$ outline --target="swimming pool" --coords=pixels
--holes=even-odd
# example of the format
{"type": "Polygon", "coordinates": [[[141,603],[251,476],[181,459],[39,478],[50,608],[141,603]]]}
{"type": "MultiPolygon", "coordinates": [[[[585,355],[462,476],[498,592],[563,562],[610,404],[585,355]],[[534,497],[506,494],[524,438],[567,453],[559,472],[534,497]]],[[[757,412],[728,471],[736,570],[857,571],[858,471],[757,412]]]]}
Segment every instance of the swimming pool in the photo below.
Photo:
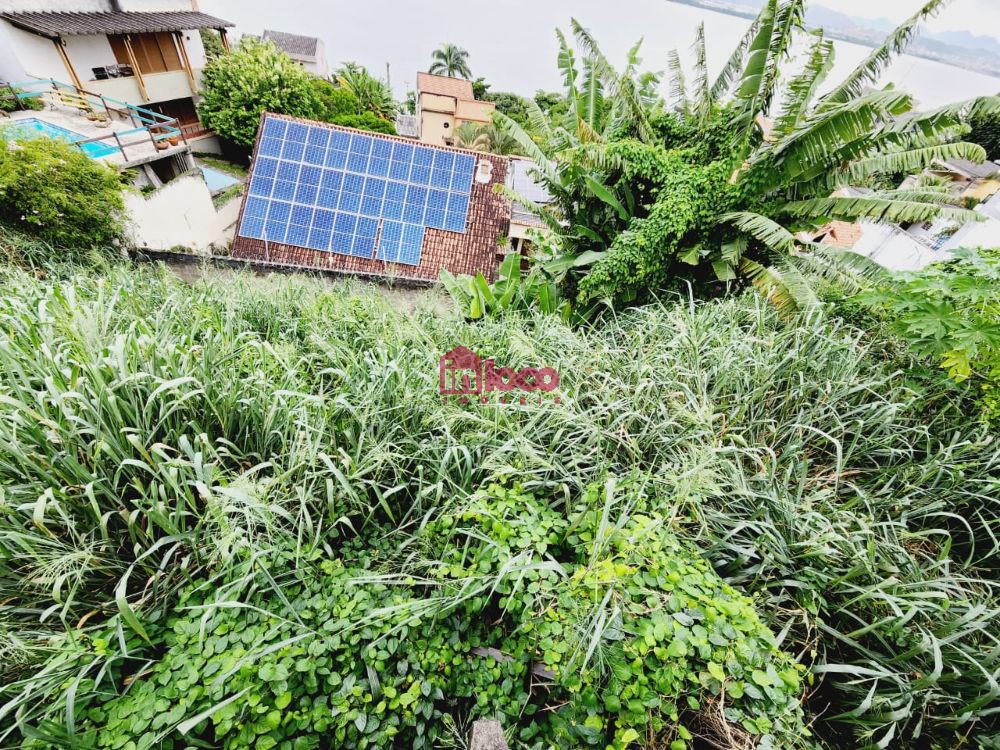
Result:
{"type": "MultiPolygon", "coordinates": [[[[0,137],[7,139],[33,139],[43,137],[53,138],[71,143],[87,139],[84,135],[75,132],[36,118],[28,118],[13,121],[9,124],[0,127],[0,137]]],[[[116,146],[101,142],[93,142],[81,145],[82,151],[92,158],[99,158],[117,152],[116,146]]]]}
{"type": "Polygon", "coordinates": [[[200,168],[204,176],[205,181],[210,191],[213,195],[239,183],[240,180],[222,171],[205,166],[201,166],[200,168]]]}

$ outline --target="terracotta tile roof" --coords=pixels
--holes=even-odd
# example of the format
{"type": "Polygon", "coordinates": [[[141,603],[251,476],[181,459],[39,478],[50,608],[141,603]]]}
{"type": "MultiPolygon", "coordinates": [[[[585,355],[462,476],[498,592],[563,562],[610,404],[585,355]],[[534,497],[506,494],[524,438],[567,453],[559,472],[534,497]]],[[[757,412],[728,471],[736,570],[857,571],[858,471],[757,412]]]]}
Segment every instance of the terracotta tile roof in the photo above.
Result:
{"type": "Polygon", "coordinates": [[[192,29],[233,27],[233,23],[199,12],[182,11],[176,12],[12,12],[0,13],[1,17],[17,27],[36,34],[52,38],[63,36],[144,33],[175,31],[192,29]]]}
{"type": "Polygon", "coordinates": [[[820,229],[816,238],[819,244],[845,249],[852,249],[863,236],[863,230],[861,226],[847,222],[835,220],[820,229]]]}
{"type": "Polygon", "coordinates": [[[263,33],[263,39],[274,43],[278,48],[291,55],[315,58],[319,42],[318,38],[265,29],[263,33]]]}
{"type": "Polygon", "coordinates": [[[471,82],[463,79],[434,75],[427,73],[417,72],[417,92],[450,97],[461,100],[474,100],[473,88],[471,82]]]}

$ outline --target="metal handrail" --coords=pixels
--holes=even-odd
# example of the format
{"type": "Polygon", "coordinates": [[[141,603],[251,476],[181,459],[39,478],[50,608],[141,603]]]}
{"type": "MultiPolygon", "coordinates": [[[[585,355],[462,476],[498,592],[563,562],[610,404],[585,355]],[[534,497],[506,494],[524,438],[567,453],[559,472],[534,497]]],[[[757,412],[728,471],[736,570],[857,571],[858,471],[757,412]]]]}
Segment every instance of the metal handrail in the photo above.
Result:
{"type": "Polygon", "coordinates": [[[77,140],[71,143],[85,152],[84,145],[112,140],[124,159],[129,161],[124,146],[134,146],[144,142],[147,135],[154,148],[158,148],[158,142],[179,136],[187,146],[187,138],[178,119],[99,94],[95,94],[73,85],[50,79],[39,79],[33,81],[18,83],[8,83],[1,85],[10,93],[0,93],[0,102],[15,98],[20,105],[21,100],[43,96],[51,91],[58,93],[67,92],[76,97],[92,111],[96,108],[103,108],[109,119],[113,113],[123,117],[127,116],[136,127],[123,131],[114,131],[107,135],[77,140]],[[129,143],[121,141],[123,137],[142,133],[144,138],[129,143]]]}

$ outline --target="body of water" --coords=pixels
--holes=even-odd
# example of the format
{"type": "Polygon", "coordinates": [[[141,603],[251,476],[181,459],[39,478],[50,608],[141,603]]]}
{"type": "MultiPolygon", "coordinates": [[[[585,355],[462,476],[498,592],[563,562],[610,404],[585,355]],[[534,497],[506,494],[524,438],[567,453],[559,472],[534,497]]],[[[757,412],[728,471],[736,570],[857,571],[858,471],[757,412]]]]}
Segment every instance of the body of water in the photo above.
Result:
{"type": "MultiPolygon", "coordinates": [[[[366,65],[373,73],[384,76],[388,62],[393,85],[399,98],[414,85],[416,71],[428,69],[431,52],[443,42],[453,42],[469,50],[473,75],[484,77],[498,91],[512,91],[529,95],[538,89],[561,90],[561,79],[556,63],[558,48],[555,29],[560,27],[569,35],[570,19],[574,17],[594,33],[608,57],[619,65],[634,42],[644,37],[643,59],[646,69],[665,70],[669,51],[677,47],[688,62],[697,24],[705,22],[710,67],[713,73],[719,70],[750,22],[746,19],[661,0],[505,0],[446,8],[437,0],[367,0],[363,3],[336,0],[323,4],[304,1],[276,4],[267,0],[201,0],[202,10],[235,22],[240,33],[258,33],[265,28],[324,37],[331,66],[350,59],[366,65]]],[[[1000,93],[1000,79],[928,60],[903,55],[887,72],[886,78],[912,94],[923,107],[932,107],[975,96],[1000,93]]],[[[837,41],[837,65],[829,81],[836,81],[868,54],[867,47],[837,41]]]]}

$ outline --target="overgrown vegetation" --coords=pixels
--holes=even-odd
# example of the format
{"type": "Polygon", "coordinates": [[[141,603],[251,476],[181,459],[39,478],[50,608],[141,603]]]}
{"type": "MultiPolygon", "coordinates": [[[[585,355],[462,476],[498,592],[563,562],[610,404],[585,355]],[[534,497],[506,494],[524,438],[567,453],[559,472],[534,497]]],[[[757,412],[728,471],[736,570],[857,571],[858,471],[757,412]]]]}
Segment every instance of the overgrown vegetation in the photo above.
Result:
{"type": "Polygon", "coordinates": [[[207,166],[218,170],[235,177],[245,179],[248,174],[248,168],[242,164],[233,162],[214,154],[208,153],[196,153],[198,160],[207,166]]]}
{"type": "Polygon", "coordinates": [[[6,141],[0,136],[0,218],[21,228],[44,242],[69,250],[85,250],[108,247],[120,243],[124,233],[124,208],[121,177],[114,168],[88,157],[75,147],[59,140],[46,138],[6,141]]]}
{"type": "Polygon", "coordinates": [[[588,30],[573,22],[578,52],[560,32],[559,64],[566,88],[564,112],[548,115],[537,101],[528,103],[528,129],[500,113],[496,118],[536,162],[539,178],[554,198],[539,214],[550,227],[548,270],[580,304],[607,301],[618,305],[646,301],[656,294],[693,283],[703,295],[752,282],[784,309],[815,307],[818,300],[815,278],[838,281],[855,290],[878,269],[858,257],[811,241],[830,220],[911,223],[946,217],[961,221],[979,220],[944,189],[931,186],[909,189],[885,187],[886,180],[919,171],[944,158],[985,159],[983,147],[956,139],[965,121],[1000,113],[1000,97],[987,97],[918,112],[910,95],[892,87],[870,90],[893,57],[903,51],[921,23],[944,7],[944,0],[929,1],[839,83],[831,87],[826,80],[834,65],[834,46],[820,31],[807,32],[803,26],[804,0],[769,0],[714,80],[709,77],[704,28],[696,34],[694,80],[687,82],[678,54],[670,57],[671,102],[659,96],[660,74],[642,71],[639,44],[629,51],[624,69],[615,70],[588,30]]]}
{"type": "Polygon", "coordinates": [[[995,423],[1000,417],[1000,250],[980,252],[961,250],[948,262],[934,265],[918,273],[900,274],[891,282],[862,296],[861,300],[882,312],[896,334],[918,355],[938,363],[952,380],[961,383],[969,380],[978,392],[984,418],[995,423]]]}
{"type": "Polygon", "coordinates": [[[1000,159],[1000,113],[993,113],[974,115],[969,122],[970,131],[966,139],[983,147],[989,159],[994,160],[1000,159]]]}
{"type": "MultiPolygon", "coordinates": [[[[587,747],[605,750],[994,749],[1000,747],[1000,443],[997,439],[998,262],[996,253],[968,254],[918,275],[888,276],[812,243],[808,234],[826,219],[968,216],[931,184],[897,191],[887,181],[948,155],[982,158],[981,147],[955,141],[965,119],[1000,107],[990,98],[919,114],[902,92],[863,90],[941,2],[930,2],[825,98],[814,98],[832,62],[832,46],[817,33],[800,74],[776,85],[801,23],[802,2],[769,0],[714,86],[708,83],[703,34],[698,34],[693,92],[672,60],[676,113],[669,112],[634,48],[622,73],[613,70],[585,29],[574,27],[581,57],[560,37],[566,92],[523,101],[526,128],[500,114],[501,133],[533,157],[556,202],[540,212],[552,231],[544,265],[509,254],[496,279],[441,277],[460,315],[404,306],[376,289],[293,278],[230,277],[187,286],[163,269],[71,261],[117,225],[111,197],[100,225],[91,193],[111,188],[110,173],[63,144],[39,140],[0,153],[0,190],[6,218],[39,236],[0,226],[0,493],[0,747],[104,749],[464,747],[470,721],[497,717],[516,750],[587,747]],[[445,354],[462,346],[483,357],[488,390],[465,402],[447,394],[445,354]],[[540,368],[555,370],[554,391],[528,391],[540,368]],[[64,213],[55,188],[74,195],[91,213],[64,213]],[[79,226],[66,235],[46,234],[67,220],[79,226]],[[862,184],[876,192],[830,195],[862,184]]],[[[382,82],[347,64],[334,86],[289,73],[271,48],[251,42],[209,64],[217,88],[230,75],[237,96],[211,105],[235,131],[259,119],[253,92],[275,77],[291,85],[279,95],[321,117],[387,117],[396,107],[382,82]]]]}
{"type": "Polygon", "coordinates": [[[670,302],[635,310],[592,330],[568,328],[553,316],[509,312],[471,325],[421,312],[405,315],[377,293],[283,280],[188,287],[166,275],[121,269],[58,283],[7,271],[0,296],[0,444],[0,598],[4,620],[0,721],[5,744],[77,747],[170,746],[440,746],[477,716],[501,716],[519,747],[696,745],[705,739],[786,747],[807,743],[800,720],[825,747],[881,742],[913,747],[952,745],[961,736],[984,747],[996,733],[997,599],[993,584],[1000,448],[945,393],[914,391],[904,373],[855,330],[822,321],[780,321],[767,301],[749,297],[700,305],[670,302]],[[560,372],[559,403],[441,403],[437,357],[460,343],[511,368],[548,365],[560,372]]]}
{"type": "Polygon", "coordinates": [[[365,83],[366,73],[350,79],[344,77],[342,85],[335,85],[322,79],[316,78],[312,81],[318,104],[316,119],[345,127],[349,127],[392,135],[396,134],[395,125],[388,117],[392,112],[392,107],[386,107],[384,102],[373,107],[367,106],[355,92],[363,87],[371,89],[373,84],[365,83]],[[376,111],[385,112],[382,117],[376,111]]]}

